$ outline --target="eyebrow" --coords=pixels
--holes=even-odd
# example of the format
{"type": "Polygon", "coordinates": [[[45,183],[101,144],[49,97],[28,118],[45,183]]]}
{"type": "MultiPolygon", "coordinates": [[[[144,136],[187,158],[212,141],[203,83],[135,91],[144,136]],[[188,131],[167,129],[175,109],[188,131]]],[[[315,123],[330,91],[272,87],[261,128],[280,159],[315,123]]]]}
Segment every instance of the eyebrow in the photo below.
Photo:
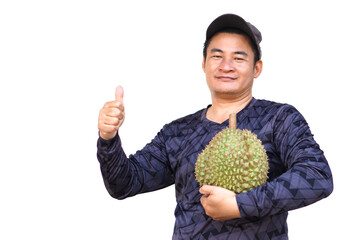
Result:
{"type": "MultiPolygon", "coordinates": [[[[217,52],[222,53],[224,52],[220,49],[218,48],[214,48],[209,51],[212,53],[217,52]]],[[[237,54],[247,56],[249,55],[244,51],[235,51],[234,54],[237,54]]]]}

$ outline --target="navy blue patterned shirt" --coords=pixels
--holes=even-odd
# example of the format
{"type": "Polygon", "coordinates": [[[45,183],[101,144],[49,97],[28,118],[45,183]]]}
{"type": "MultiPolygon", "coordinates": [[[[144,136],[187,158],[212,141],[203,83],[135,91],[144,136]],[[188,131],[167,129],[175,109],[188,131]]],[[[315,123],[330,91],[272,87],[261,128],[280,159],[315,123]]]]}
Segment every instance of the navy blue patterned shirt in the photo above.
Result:
{"type": "Polygon", "coordinates": [[[118,199],[123,199],[141,193],[153,191],[175,184],[177,205],[175,211],[175,223],[173,239],[288,239],[287,220],[288,211],[306,206],[326,197],[333,191],[333,183],[331,171],[322,151],[315,141],[307,123],[301,114],[291,105],[253,99],[249,104],[237,114],[237,127],[241,129],[248,129],[255,133],[262,142],[266,150],[269,161],[269,178],[266,184],[247,192],[236,195],[237,202],[242,218],[225,221],[216,221],[206,215],[200,201],[199,185],[195,178],[194,169],[198,155],[217,133],[228,126],[228,120],[220,124],[210,121],[206,117],[207,108],[172,122],[164,126],[154,139],[141,150],[128,157],[124,153],[119,136],[107,141],[99,138],[97,155],[105,185],[111,196],[118,199]]]}

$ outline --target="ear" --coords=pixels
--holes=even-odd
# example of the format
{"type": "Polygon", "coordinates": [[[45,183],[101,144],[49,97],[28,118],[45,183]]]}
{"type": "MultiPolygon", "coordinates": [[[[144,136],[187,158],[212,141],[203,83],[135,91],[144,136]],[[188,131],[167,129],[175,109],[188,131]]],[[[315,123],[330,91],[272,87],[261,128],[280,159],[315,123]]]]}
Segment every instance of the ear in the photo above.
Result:
{"type": "Polygon", "coordinates": [[[202,66],[202,68],[205,73],[205,66],[206,62],[205,64],[206,61],[204,57],[203,55],[202,66]]]}
{"type": "Polygon", "coordinates": [[[254,78],[260,77],[259,76],[261,73],[263,68],[263,64],[262,60],[258,60],[260,61],[257,61],[254,68],[255,68],[254,71],[255,71],[254,74],[254,78]]]}

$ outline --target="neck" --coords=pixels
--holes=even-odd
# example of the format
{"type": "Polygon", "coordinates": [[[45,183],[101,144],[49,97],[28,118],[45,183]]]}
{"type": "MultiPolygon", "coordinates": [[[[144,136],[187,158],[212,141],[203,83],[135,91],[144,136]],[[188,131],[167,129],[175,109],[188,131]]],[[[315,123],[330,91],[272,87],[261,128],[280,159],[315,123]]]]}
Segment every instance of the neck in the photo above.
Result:
{"type": "Polygon", "coordinates": [[[228,119],[230,114],[233,113],[238,113],[248,105],[252,99],[252,93],[245,96],[238,98],[233,99],[217,98],[212,96],[212,105],[208,110],[206,115],[207,119],[214,122],[221,123],[228,119]]]}

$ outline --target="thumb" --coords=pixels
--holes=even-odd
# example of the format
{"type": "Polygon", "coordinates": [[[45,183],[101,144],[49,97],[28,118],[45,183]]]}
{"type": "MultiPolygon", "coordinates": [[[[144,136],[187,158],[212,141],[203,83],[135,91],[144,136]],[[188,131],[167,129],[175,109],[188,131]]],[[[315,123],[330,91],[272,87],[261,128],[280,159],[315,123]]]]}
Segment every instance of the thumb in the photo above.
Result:
{"type": "Polygon", "coordinates": [[[117,86],[115,92],[115,100],[120,101],[118,102],[123,102],[124,91],[122,86],[117,86]]]}
{"type": "Polygon", "coordinates": [[[211,194],[213,190],[213,186],[207,185],[203,185],[199,190],[200,193],[204,195],[209,195],[211,194]]]}

